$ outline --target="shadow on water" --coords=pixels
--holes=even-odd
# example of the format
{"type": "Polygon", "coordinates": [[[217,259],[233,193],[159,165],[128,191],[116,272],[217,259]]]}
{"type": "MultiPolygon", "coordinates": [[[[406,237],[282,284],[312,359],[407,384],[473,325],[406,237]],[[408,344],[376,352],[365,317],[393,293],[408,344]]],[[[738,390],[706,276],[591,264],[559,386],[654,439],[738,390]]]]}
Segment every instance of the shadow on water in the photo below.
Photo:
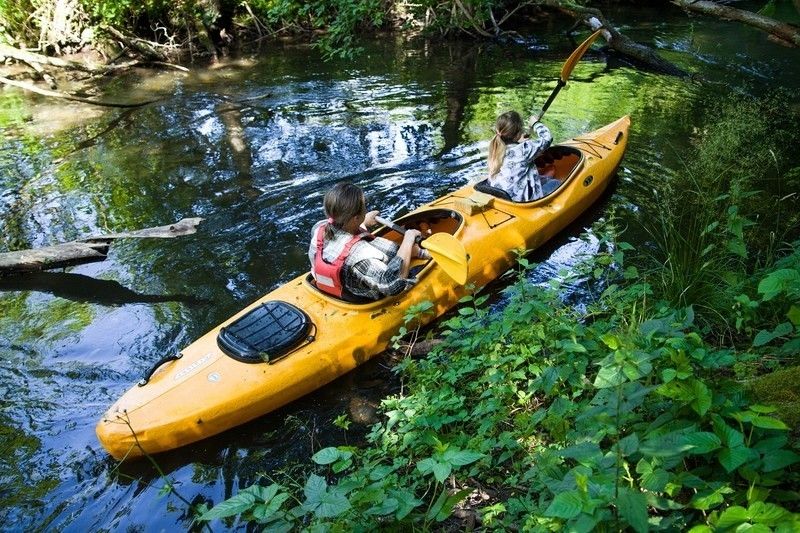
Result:
{"type": "Polygon", "coordinates": [[[127,288],[116,281],[99,279],[82,274],[54,272],[34,272],[10,277],[0,277],[0,291],[34,291],[48,293],[58,297],[77,302],[92,303],[107,306],[117,306],[136,303],[180,302],[190,305],[198,305],[209,304],[209,300],[194,297],[190,295],[174,294],[142,294],[127,288]]]}

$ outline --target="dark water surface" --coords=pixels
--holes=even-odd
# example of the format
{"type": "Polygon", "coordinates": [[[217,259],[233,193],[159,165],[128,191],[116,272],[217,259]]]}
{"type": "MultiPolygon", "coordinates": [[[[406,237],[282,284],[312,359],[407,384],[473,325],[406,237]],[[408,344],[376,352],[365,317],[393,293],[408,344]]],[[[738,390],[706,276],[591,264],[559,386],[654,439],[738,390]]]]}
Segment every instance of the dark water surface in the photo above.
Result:
{"type": "MultiPolygon", "coordinates": [[[[366,44],[366,54],[353,61],[322,62],[315,51],[304,46],[273,45],[258,55],[187,73],[144,71],[102,82],[107,100],[162,99],[138,110],[119,111],[48,99],[9,89],[0,92],[0,251],[47,245],[91,234],[163,225],[192,215],[206,218],[196,235],[168,240],[126,240],[113,245],[107,261],[0,282],[0,528],[10,530],[185,530],[191,521],[186,504],[174,495],[161,496],[164,481],[146,460],[119,465],[102,451],[94,434],[94,425],[105,409],[163,355],[178,350],[256,298],[307,269],[305,250],[310,226],[321,217],[321,195],[333,183],[346,177],[365,188],[371,205],[396,216],[482,175],[494,117],[508,108],[529,109],[542,105],[574,44],[554,31],[543,37],[517,44],[435,44],[390,38],[366,44]]],[[[567,138],[631,114],[631,140],[618,182],[605,200],[535,257],[544,262],[532,276],[544,280],[596,249],[596,243],[575,238],[612,208],[623,217],[655,210],[642,191],[680,169],[680,155],[706,119],[704,111],[712,100],[731,92],[758,94],[773,85],[798,90],[800,69],[797,53],[769,42],[755,29],[699,18],[688,19],[676,11],[672,17],[632,13],[611,15],[628,35],[660,48],[667,58],[709,79],[704,84],[638,71],[592,50],[580,64],[546,116],[557,140],[567,138]]],[[[338,415],[369,412],[394,386],[381,356],[333,384],[277,412],[209,440],[156,458],[160,467],[187,501],[216,503],[275,470],[305,460],[323,445],[358,442],[364,426],[355,422],[347,432],[331,423],[338,415]]]]}

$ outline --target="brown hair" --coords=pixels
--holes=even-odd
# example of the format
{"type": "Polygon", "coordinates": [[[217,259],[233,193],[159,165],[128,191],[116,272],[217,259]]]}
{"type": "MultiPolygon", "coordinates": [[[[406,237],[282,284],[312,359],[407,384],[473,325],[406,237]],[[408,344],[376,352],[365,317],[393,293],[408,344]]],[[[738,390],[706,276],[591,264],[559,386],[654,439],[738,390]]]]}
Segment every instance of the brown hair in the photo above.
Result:
{"type": "MultiPolygon", "coordinates": [[[[349,182],[341,182],[333,186],[324,196],[323,204],[326,216],[333,220],[331,225],[340,228],[353,217],[360,215],[366,212],[365,198],[361,188],[349,182]]],[[[333,232],[330,225],[326,229],[325,237],[329,239],[333,237],[333,232]]]]}
{"type": "Polygon", "coordinates": [[[490,142],[489,149],[488,163],[489,169],[489,177],[493,176],[499,172],[505,157],[506,145],[510,143],[515,142],[523,131],[523,124],[522,119],[518,112],[514,111],[509,111],[502,114],[497,118],[495,126],[495,134],[490,142]]]}

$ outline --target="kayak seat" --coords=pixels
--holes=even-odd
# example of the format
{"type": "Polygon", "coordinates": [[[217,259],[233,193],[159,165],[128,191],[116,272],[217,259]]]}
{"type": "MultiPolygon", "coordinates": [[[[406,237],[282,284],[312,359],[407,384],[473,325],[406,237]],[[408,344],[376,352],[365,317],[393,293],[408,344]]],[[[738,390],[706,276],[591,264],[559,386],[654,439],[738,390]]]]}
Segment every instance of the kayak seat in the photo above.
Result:
{"type": "Polygon", "coordinates": [[[475,184],[474,188],[478,191],[485,193],[503,200],[512,201],[510,195],[504,190],[500,188],[490,185],[486,179],[475,184]]]}
{"type": "Polygon", "coordinates": [[[236,360],[247,363],[273,362],[295,350],[303,340],[306,344],[314,340],[314,336],[309,334],[313,324],[305,313],[294,305],[280,301],[269,301],[263,303],[235,321],[221,329],[217,337],[217,344],[225,354],[236,360]]]}

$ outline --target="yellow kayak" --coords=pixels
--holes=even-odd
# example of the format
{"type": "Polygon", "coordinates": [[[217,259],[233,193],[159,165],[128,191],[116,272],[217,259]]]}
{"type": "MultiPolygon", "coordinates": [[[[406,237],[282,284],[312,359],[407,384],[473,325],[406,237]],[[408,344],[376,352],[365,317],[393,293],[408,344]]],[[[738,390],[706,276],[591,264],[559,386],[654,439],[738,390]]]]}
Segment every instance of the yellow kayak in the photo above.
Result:
{"type": "MultiPolygon", "coordinates": [[[[407,308],[425,301],[433,303],[432,313],[422,319],[428,323],[452,308],[466,293],[466,287],[453,281],[435,261],[416,260],[416,285],[403,293],[371,303],[347,302],[320,293],[307,273],[268,293],[176,354],[163,358],[143,380],[130,389],[104,413],[95,430],[102,445],[116,459],[166,451],[204,439],[271,412],[345,374],[384,350],[402,325],[407,308]]],[[[562,182],[550,195],[529,203],[512,203],[483,182],[466,186],[417,209],[397,221],[400,226],[420,229],[424,234],[449,233],[462,243],[468,255],[467,283],[479,289],[495,279],[515,263],[515,250],[537,248],[573,221],[603,193],[619,165],[627,144],[630,119],[626,116],[602,128],[551,147],[537,163],[548,166],[562,182]]],[[[401,236],[385,227],[375,233],[399,241],[401,236]]]]}

